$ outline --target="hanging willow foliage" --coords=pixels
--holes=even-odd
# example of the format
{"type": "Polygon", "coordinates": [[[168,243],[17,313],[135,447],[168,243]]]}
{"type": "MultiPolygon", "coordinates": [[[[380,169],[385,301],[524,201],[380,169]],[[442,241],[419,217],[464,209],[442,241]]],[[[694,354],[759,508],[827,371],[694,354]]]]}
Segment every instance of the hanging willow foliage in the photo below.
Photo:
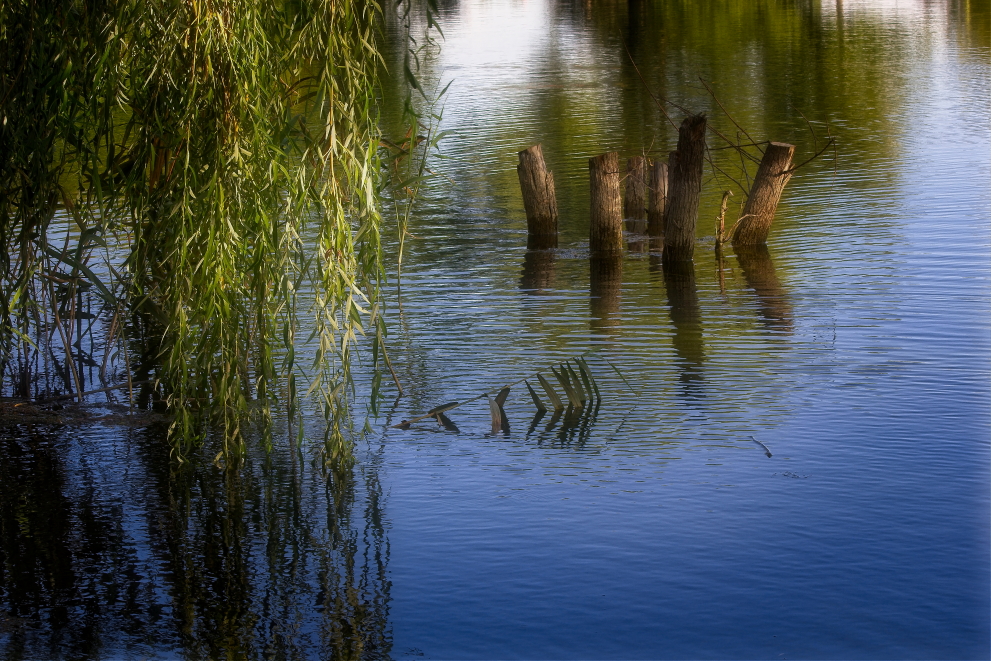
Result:
{"type": "Polygon", "coordinates": [[[280,398],[296,416],[302,399],[315,398],[327,422],[330,453],[345,451],[351,355],[360,334],[382,338],[379,290],[382,277],[378,191],[380,172],[376,95],[380,9],[376,2],[357,0],[7,0],[0,4],[0,200],[0,334],[4,376],[16,396],[29,397],[40,354],[73,372],[72,316],[82,288],[100,296],[105,316],[113,316],[106,339],[126,352],[139,327],[174,420],[171,433],[181,455],[200,439],[211,422],[223,428],[226,452],[242,451],[241,429],[248,398],[257,399],[267,420],[270,403],[280,398]],[[53,232],[60,208],[72,218],[73,232],[53,232]]]}

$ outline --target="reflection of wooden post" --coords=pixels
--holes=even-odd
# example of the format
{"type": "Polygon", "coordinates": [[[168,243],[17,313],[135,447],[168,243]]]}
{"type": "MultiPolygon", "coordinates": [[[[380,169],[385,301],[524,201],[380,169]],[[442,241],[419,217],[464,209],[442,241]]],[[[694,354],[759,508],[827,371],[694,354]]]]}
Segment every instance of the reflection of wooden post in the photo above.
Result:
{"type": "Polygon", "coordinates": [[[771,142],[765,151],[753,183],[740,220],[737,225],[732,237],[733,247],[761,245],[765,244],[772,224],[776,208],[784,188],[791,176],[790,169],[795,146],[785,143],[771,142]]]}
{"type": "Polygon", "coordinates": [[[766,327],[788,333],[792,332],[793,322],[792,308],[786,291],[777,277],[766,244],[756,246],[740,246],[734,250],[747,285],[753,289],[757,298],[758,312],[766,327]]]}
{"type": "Polygon", "coordinates": [[[528,250],[524,257],[519,289],[531,294],[541,294],[552,286],[555,272],[555,252],[551,250],[528,250]]]}
{"type": "Polygon", "coordinates": [[[540,144],[519,152],[519,164],[517,168],[527,219],[528,235],[532,237],[545,237],[545,243],[549,242],[549,237],[553,237],[554,248],[556,244],[558,215],[555,193],[553,174],[547,171],[540,144]]]}
{"type": "Polygon", "coordinates": [[[648,218],[647,232],[651,237],[664,236],[664,215],[668,184],[668,164],[656,159],[652,165],[650,172],[648,218]]]}
{"type": "Polygon", "coordinates": [[[608,331],[619,324],[620,293],[622,284],[623,264],[623,258],[621,254],[594,254],[590,260],[590,328],[595,331],[608,331]]]}
{"type": "Polygon", "coordinates": [[[673,167],[668,169],[670,178],[664,228],[665,244],[665,252],[681,258],[692,258],[696,237],[696,228],[703,170],[705,142],[706,118],[704,114],[686,117],[679,130],[679,137],[676,161],[673,167]]]}
{"type": "Polygon", "coordinates": [[[665,259],[663,263],[664,280],[669,302],[671,319],[674,327],[673,346],[679,359],[680,381],[690,389],[702,378],[701,369],[705,356],[700,306],[696,283],[694,263],[690,260],[671,260],[665,259]]]}
{"type": "Polygon", "coordinates": [[[627,220],[627,229],[634,232],[641,232],[645,231],[646,210],[647,176],[648,162],[644,156],[637,156],[627,160],[627,172],[624,202],[624,216],[627,220]]]}
{"type": "Polygon", "coordinates": [[[622,210],[620,190],[619,157],[617,151],[589,159],[591,203],[590,234],[590,248],[592,252],[613,253],[621,252],[623,248],[622,231],[622,210]]]}

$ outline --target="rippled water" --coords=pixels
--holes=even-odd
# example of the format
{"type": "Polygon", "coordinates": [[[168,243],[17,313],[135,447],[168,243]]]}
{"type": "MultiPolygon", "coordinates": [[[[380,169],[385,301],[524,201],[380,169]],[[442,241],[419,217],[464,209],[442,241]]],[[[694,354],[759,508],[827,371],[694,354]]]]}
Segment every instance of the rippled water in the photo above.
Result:
{"type": "Polygon", "coordinates": [[[445,39],[426,76],[449,87],[441,128],[451,131],[407,244],[400,298],[391,302],[391,351],[407,396],[384,403],[353,472],[324,473],[306,452],[252,457],[240,473],[170,464],[157,430],[9,428],[0,438],[3,521],[0,646],[6,658],[173,657],[524,659],[591,658],[987,658],[991,650],[989,506],[991,417],[991,145],[989,15],[982,3],[767,3],[576,3],[469,0],[441,7],[445,39]],[[786,189],[766,254],[715,256],[711,225],[727,182],[706,174],[694,273],[665,273],[657,257],[635,241],[622,261],[593,268],[589,259],[587,158],[605,152],[666,154],[676,136],[645,92],[623,44],[656,94],[709,114],[713,126],[735,132],[698,77],[755,138],[795,142],[799,161],[815,152],[803,112],[823,140],[827,123],[838,151],[799,170],[786,189]],[[509,395],[509,432],[492,434],[485,400],[451,411],[458,433],[422,422],[408,430],[383,429],[444,402],[469,398],[591,349],[602,404],[577,420],[536,419],[526,390],[509,395]],[[515,152],[538,141],[555,175],[562,218],[559,250],[528,252],[515,152]]]}

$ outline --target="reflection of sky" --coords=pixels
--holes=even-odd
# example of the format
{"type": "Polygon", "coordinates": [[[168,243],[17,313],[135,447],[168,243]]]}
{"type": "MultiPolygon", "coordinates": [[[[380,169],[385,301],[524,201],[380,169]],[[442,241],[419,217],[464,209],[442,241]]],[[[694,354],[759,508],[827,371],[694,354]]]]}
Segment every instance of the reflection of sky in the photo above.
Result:
{"type": "MultiPolygon", "coordinates": [[[[444,66],[457,66],[444,122],[461,132],[448,142],[449,206],[443,215],[419,219],[408,265],[404,315],[423,360],[404,376],[422,388],[424,405],[458,399],[597,345],[641,391],[633,395],[605,364],[593,362],[607,394],[593,429],[580,449],[485,435],[486,412],[468,407],[451,414],[464,433],[458,437],[411,429],[389,453],[396,645],[467,656],[498,650],[503,655],[685,657],[852,657],[887,649],[896,657],[981,656],[987,652],[989,364],[988,237],[989,194],[988,59],[964,60],[947,38],[953,28],[944,6],[921,3],[843,3],[844,56],[836,55],[838,19],[832,7],[822,7],[821,65],[761,35],[750,35],[725,65],[689,48],[667,53],[669,95],[706,105],[694,75],[715,71],[737,118],[773,137],[783,134],[810,155],[810,142],[796,108],[839,135],[839,161],[814,164],[794,176],[785,193],[769,248],[794,320],[791,335],[761,323],[759,303],[732,255],[727,260],[727,291],[719,292],[710,241],[702,239],[696,254],[697,292],[704,350],[696,399],[679,387],[686,350],[672,323],[664,281],[638,256],[628,256],[608,342],[588,327],[587,156],[616,147],[628,156],[641,147],[621,55],[589,24],[562,14],[521,21],[520,35],[538,32],[522,46],[507,37],[506,61],[521,62],[517,80],[499,66],[491,36],[482,35],[491,4],[462,3],[470,22],[450,15],[444,66]],[[562,248],[553,264],[553,285],[537,296],[517,292],[525,242],[515,171],[515,151],[539,140],[555,173],[562,216],[562,248]],[[772,459],[743,444],[751,432],[771,447],[772,459]],[[477,33],[485,55],[459,56],[477,33]]],[[[709,235],[722,187],[707,178],[699,235],[709,235]]],[[[528,396],[512,393],[507,407],[515,430],[528,428],[528,396]]]]}

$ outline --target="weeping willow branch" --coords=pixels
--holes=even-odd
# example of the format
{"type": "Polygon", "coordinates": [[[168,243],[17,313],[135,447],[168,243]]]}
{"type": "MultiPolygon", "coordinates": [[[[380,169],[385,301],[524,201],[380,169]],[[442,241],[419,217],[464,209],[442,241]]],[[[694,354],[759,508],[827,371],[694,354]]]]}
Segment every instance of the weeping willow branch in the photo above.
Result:
{"type": "MultiPolygon", "coordinates": [[[[352,356],[367,325],[380,326],[381,314],[371,318],[384,276],[380,235],[380,140],[375,99],[382,59],[379,49],[381,9],[370,0],[304,0],[294,3],[259,0],[51,0],[11,0],[0,5],[0,240],[0,340],[4,380],[18,396],[39,395],[34,338],[46,338],[58,300],[42,301],[46,278],[64,278],[91,286],[106,313],[109,346],[126,357],[135,341],[152,361],[173,419],[172,437],[181,456],[213,428],[221,429],[225,453],[241,453],[249,399],[265,420],[280,399],[299,425],[305,400],[315,402],[326,423],[329,455],[346,457],[352,356]],[[59,250],[48,242],[55,226],[58,236],[76,245],[59,250]],[[59,255],[47,272],[38,255],[59,255]],[[93,263],[94,247],[105,246],[103,263],[93,263]]],[[[73,349],[51,349],[49,332],[46,347],[72,367],[73,349]]],[[[82,393],[82,384],[64,384],[82,393]]]]}

